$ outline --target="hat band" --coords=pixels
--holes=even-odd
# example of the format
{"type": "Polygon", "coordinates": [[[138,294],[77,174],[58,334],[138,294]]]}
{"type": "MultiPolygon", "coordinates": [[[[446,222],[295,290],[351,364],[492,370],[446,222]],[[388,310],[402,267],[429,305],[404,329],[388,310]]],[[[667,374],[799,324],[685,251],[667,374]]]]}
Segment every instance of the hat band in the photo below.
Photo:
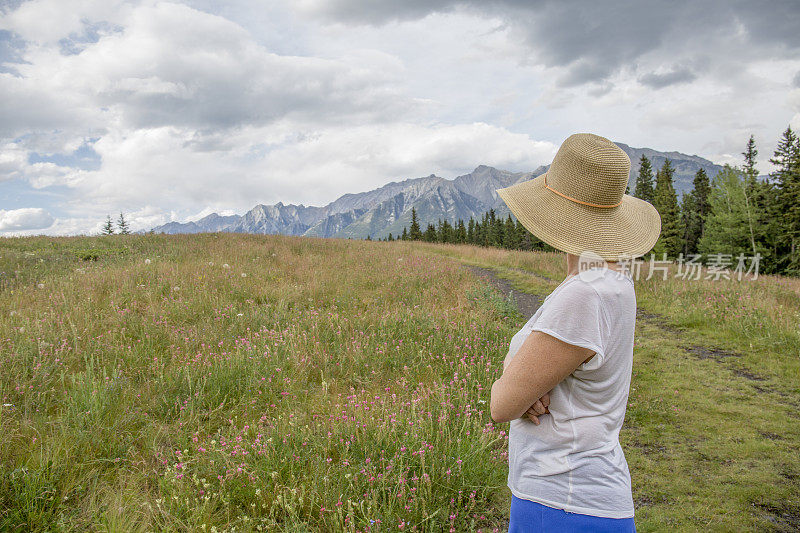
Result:
{"type": "Polygon", "coordinates": [[[545,172],[544,177],[544,186],[548,189],[565,198],[576,203],[584,205],[593,207],[606,208],[612,208],[618,206],[622,203],[622,200],[614,204],[608,205],[597,204],[586,202],[573,198],[558,191],[552,188],[547,185],[547,175],[545,172]]]}

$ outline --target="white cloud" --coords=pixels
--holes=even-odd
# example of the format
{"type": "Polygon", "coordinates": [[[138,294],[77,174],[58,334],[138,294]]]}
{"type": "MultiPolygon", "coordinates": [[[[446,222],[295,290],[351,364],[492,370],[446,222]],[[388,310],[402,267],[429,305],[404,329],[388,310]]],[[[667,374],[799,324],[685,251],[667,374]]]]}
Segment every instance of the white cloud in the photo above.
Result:
{"type": "MultiPolygon", "coordinates": [[[[139,130],[130,134],[108,135],[94,145],[104,160],[99,171],[80,171],[73,184],[82,201],[76,210],[89,203],[99,210],[148,202],[168,210],[172,208],[190,209],[213,199],[219,208],[243,211],[258,202],[271,203],[278,202],[323,205],[342,194],[381,186],[390,179],[402,179],[438,172],[450,177],[467,172],[482,163],[510,169],[529,169],[550,161],[555,150],[554,145],[483,123],[464,125],[420,125],[409,123],[397,123],[338,128],[333,127],[312,129],[300,135],[273,137],[271,144],[267,128],[245,128],[227,140],[232,145],[223,150],[211,150],[189,130],[166,128],[139,130]]],[[[213,146],[216,138],[207,142],[213,146]]]]}
{"type": "Polygon", "coordinates": [[[22,208],[13,210],[0,210],[0,232],[5,232],[25,230],[39,230],[48,228],[53,224],[54,219],[46,210],[39,208],[22,208]]]}
{"type": "Polygon", "coordinates": [[[23,78],[3,80],[9,97],[18,99],[17,113],[26,113],[22,118],[7,108],[6,128],[16,125],[13,135],[23,129],[46,129],[48,116],[53,127],[59,127],[54,118],[71,125],[79,121],[131,129],[179,126],[201,129],[214,129],[267,124],[286,117],[311,118],[317,121],[371,121],[396,116],[414,104],[395,92],[392,66],[384,61],[381,70],[364,68],[339,59],[277,55],[262,47],[241,27],[223,18],[198,11],[181,4],[158,3],[152,6],[143,5],[129,11],[122,31],[108,33],[78,54],[62,55],[57,47],[34,47],[23,54],[28,63],[16,66],[23,78]]]}
{"type": "Polygon", "coordinates": [[[527,170],[550,161],[556,148],[552,143],[534,141],[528,135],[512,133],[502,128],[483,123],[452,125],[441,124],[427,125],[397,123],[389,125],[379,125],[321,131],[315,137],[285,146],[269,153],[265,159],[265,165],[278,182],[285,182],[283,194],[275,197],[275,201],[281,198],[304,200],[315,205],[322,205],[344,193],[370,189],[383,185],[388,181],[428,175],[433,172],[448,178],[470,171],[481,163],[514,170],[527,170]]]}

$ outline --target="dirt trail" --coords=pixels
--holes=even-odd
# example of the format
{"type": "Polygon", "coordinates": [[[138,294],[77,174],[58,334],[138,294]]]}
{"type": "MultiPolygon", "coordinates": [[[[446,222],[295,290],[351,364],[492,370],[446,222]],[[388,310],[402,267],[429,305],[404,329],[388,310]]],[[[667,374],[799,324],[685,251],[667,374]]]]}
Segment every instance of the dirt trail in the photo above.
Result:
{"type": "Polygon", "coordinates": [[[520,313],[527,318],[531,317],[541,305],[545,297],[518,290],[512,287],[509,281],[498,277],[496,273],[491,269],[470,265],[464,265],[464,267],[472,271],[479,277],[483,279],[505,296],[510,295],[513,299],[520,313]]]}

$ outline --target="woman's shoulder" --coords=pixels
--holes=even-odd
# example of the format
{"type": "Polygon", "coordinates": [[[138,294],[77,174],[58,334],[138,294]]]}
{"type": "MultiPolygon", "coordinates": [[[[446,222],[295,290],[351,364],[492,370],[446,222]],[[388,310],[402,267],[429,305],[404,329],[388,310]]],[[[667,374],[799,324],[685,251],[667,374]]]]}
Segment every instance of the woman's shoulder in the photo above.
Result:
{"type": "Polygon", "coordinates": [[[600,307],[605,309],[608,314],[616,311],[616,307],[630,305],[635,306],[635,295],[633,281],[628,275],[609,269],[601,268],[583,271],[566,280],[546,298],[547,303],[556,307],[564,306],[573,309],[579,309],[587,307],[600,307]]]}
{"type": "Polygon", "coordinates": [[[622,292],[634,292],[634,283],[632,278],[627,272],[614,270],[607,268],[594,268],[581,272],[574,277],[581,283],[575,283],[576,287],[581,287],[571,289],[574,291],[587,291],[590,289],[601,295],[607,293],[618,294],[622,292]]]}

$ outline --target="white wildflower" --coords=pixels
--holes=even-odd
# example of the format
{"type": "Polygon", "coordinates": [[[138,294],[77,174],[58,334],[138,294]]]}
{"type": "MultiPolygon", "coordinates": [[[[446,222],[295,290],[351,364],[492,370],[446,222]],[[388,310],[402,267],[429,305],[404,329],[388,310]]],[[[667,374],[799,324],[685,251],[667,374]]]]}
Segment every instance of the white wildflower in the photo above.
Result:
{"type": "Polygon", "coordinates": [[[230,266],[226,263],[222,265],[223,269],[230,269],[230,266]]]}
{"type": "Polygon", "coordinates": [[[241,277],[244,278],[248,277],[247,276],[247,274],[245,273],[241,273],[241,277]]]}
{"type": "Polygon", "coordinates": [[[42,283],[40,283],[36,286],[40,289],[42,289],[46,286],[42,283]]]}
{"type": "Polygon", "coordinates": [[[147,259],[145,259],[144,263],[149,265],[150,263],[151,265],[151,261],[148,257],[147,259]]]}
{"type": "Polygon", "coordinates": [[[178,286],[176,286],[171,289],[174,291],[179,291],[180,289],[180,287],[178,286]]]}

